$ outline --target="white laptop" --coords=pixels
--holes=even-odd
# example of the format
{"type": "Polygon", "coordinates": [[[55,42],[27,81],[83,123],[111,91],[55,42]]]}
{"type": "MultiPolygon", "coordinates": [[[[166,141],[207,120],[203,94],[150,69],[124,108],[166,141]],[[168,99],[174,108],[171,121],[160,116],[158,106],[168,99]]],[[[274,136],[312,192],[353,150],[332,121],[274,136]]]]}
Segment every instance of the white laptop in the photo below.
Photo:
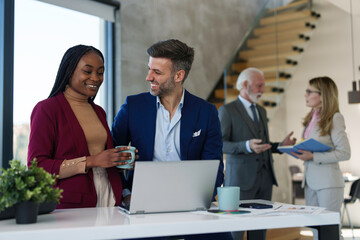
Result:
{"type": "Polygon", "coordinates": [[[210,208],[211,203],[216,181],[219,164],[220,160],[189,160],[185,161],[158,162],[148,161],[141,161],[135,162],[131,201],[128,209],[119,206],[119,208],[129,214],[161,213],[166,212],[194,211],[199,210],[205,210],[210,208]]]}

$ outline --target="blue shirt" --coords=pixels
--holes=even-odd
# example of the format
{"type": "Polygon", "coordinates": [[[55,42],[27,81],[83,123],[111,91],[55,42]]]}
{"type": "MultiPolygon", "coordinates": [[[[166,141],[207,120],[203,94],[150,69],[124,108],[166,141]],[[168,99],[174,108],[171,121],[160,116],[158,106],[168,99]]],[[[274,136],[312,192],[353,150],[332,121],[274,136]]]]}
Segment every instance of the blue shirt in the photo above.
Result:
{"type": "Polygon", "coordinates": [[[159,97],[157,97],[157,104],[156,127],[154,150],[153,161],[181,161],[180,144],[181,110],[182,110],[184,99],[184,95],[185,91],[183,91],[182,97],[174,115],[170,121],[170,114],[161,103],[159,97]]]}
{"type": "MultiPolygon", "coordinates": [[[[155,137],[153,161],[181,161],[180,148],[180,129],[181,111],[183,106],[185,90],[183,88],[183,94],[177,109],[173,117],[170,122],[170,114],[161,103],[159,97],[157,97],[157,109],[155,137]]],[[[129,189],[123,189],[123,197],[125,197],[131,193],[129,189]]]]}

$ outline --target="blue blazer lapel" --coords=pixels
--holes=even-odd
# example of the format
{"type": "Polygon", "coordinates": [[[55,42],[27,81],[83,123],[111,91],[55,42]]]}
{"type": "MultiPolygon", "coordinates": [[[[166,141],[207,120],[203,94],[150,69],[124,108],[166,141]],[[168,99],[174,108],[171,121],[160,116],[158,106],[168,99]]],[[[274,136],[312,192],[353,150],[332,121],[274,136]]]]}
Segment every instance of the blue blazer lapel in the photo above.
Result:
{"type": "Polygon", "coordinates": [[[184,89],[185,91],[184,100],[184,104],[182,110],[181,120],[180,139],[181,159],[184,160],[188,159],[187,152],[188,154],[189,145],[192,139],[193,134],[196,129],[195,128],[197,121],[199,111],[197,111],[197,105],[193,104],[193,100],[192,96],[189,92],[184,89]]]}
{"type": "Polygon", "coordinates": [[[144,113],[139,115],[143,116],[141,122],[142,122],[141,126],[137,126],[140,132],[141,131],[139,135],[143,140],[144,138],[145,142],[143,142],[145,150],[145,159],[143,160],[151,160],[153,159],[154,147],[155,138],[156,124],[157,106],[156,108],[156,97],[154,97],[149,94],[151,97],[149,104],[144,104],[145,107],[141,107],[141,108],[143,112],[144,113]]]}

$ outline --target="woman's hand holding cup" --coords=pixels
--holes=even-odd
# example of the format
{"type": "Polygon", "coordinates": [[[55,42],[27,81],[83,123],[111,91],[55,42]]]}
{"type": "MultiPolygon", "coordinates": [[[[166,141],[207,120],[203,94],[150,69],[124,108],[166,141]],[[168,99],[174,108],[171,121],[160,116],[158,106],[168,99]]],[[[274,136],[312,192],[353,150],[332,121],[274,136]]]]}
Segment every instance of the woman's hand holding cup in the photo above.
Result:
{"type": "Polygon", "coordinates": [[[138,151],[135,147],[131,146],[117,146],[116,148],[121,155],[123,156],[127,156],[129,158],[127,159],[118,161],[119,165],[116,166],[116,167],[124,169],[132,169],[134,165],[134,161],[138,158],[138,155],[136,154],[138,151]]]}
{"type": "Polygon", "coordinates": [[[117,166],[126,165],[131,162],[131,163],[135,162],[132,160],[133,156],[131,152],[132,147],[126,146],[121,146],[121,147],[109,149],[103,151],[95,155],[86,157],[86,169],[89,169],[94,167],[98,167],[107,168],[117,166]]]}

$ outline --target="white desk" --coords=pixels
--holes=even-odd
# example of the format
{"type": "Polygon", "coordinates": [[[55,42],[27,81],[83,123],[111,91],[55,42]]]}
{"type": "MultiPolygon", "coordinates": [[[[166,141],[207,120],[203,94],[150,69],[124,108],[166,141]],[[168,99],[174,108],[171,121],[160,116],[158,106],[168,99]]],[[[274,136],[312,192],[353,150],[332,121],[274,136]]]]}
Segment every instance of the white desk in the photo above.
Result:
{"type": "Polygon", "coordinates": [[[319,239],[324,239],[329,240],[334,239],[338,240],[339,236],[338,229],[340,220],[338,213],[332,212],[325,212],[315,215],[309,215],[305,214],[297,215],[265,216],[259,216],[247,214],[237,215],[226,215],[212,214],[205,212],[190,212],[135,215],[130,216],[123,213],[115,207],[111,208],[90,208],[57,210],[49,214],[38,216],[38,220],[36,224],[16,225],[14,219],[4,220],[0,220],[0,239],[4,240],[19,239],[54,240],[58,239],[62,240],[71,239],[110,239],[135,238],[157,236],[165,236],[208,233],[219,232],[242,231],[248,231],[248,235],[250,239],[255,239],[258,232],[255,230],[305,226],[316,227],[319,231],[319,239]]]}

